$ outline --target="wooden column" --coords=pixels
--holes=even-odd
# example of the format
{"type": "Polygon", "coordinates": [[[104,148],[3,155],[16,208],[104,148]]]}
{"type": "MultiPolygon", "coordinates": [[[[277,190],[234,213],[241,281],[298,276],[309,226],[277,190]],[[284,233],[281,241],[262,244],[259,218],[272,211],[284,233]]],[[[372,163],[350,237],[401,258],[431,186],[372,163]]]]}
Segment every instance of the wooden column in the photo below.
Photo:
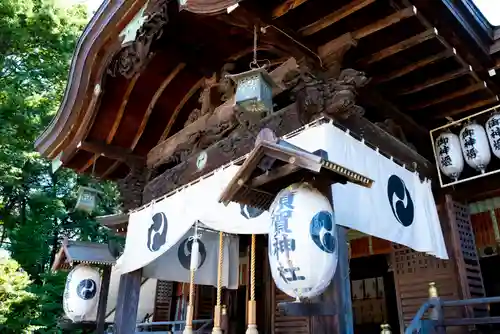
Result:
{"type": "Polygon", "coordinates": [[[136,330],[136,324],[142,276],[142,271],[141,269],[121,275],[118,294],[115,319],[115,334],[135,334],[136,330]]]}
{"type": "Polygon", "coordinates": [[[102,274],[102,282],[100,292],[98,308],[97,315],[97,331],[96,329],[97,334],[103,334],[105,329],[106,312],[107,306],[109,288],[111,272],[111,266],[104,266],[102,274]]]}
{"type": "MultiPolygon", "coordinates": [[[[315,298],[313,302],[329,304],[334,304],[336,308],[336,316],[315,316],[311,317],[311,333],[318,334],[326,333],[345,334],[354,334],[353,328],[352,305],[349,272],[349,265],[347,237],[347,229],[337,225],[337,235],[338,263],[334,277],[329,286],[322,295],[315,298]]],[[[331,187],[328,183],[317,180],[317,188],[329,199],[334,211],[334,206],[331,187]]],[[[324,159],[328,159],[328,155],[326,151],[320,150],[313,153],[321,156],[324,159]]]]}

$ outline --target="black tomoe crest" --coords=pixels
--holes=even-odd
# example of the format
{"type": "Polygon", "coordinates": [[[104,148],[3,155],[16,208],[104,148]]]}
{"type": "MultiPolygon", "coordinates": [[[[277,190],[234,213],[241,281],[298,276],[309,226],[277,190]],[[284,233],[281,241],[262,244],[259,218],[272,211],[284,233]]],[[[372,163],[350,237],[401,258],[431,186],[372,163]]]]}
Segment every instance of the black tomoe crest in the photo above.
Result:
{"type": "Polygon", "coordinates": [[[334,233],[335,226],[333,217],[331,213],[327,211],[319,211],[312,219],[310,225],[310,235],[314,243],[323,251],[327,253],[334,253],[337,245],[334,233]]]}
{"type": "Polygon", "coordinates": [[[148,234],[147,247],[151,252],[155,252],[159,250],[166,242],[168,223],[165,213],[161,212],[155,214],[152,218],[152,223],[148,230],[148,234]]]}
{"type": "Polygon", "coordinates": [[[414,220],[414,204],[409,192],[402,179],[396,175],[392,175],[388,180],[387,191],[388,199],[393,213],[395,217],[399,223],[406,227],[410,226],[414,220]]]}
{"type": "Polygon", "coordinates": [[[80,282],[77,287],[77,294],[81,299],[85,300],[89,300],[95,297],[95,296],[97,292],[97,286],[95,281],[91,279],[85,279],[81,281],[80,282]]]}
{"type": "MultiPolygon", "coordinates": [[[[193,244],[193,240],[189,240],[189,237],[184,240],[180,243],[178,250],[178,258],[180,263],[186,270],[190,270],[191,257],[193,244]]],[[[201,240],[198,240],[199,248],[199,264],[197,269],[201,268],[204,263],[206,259],[207,254],[206,252],[206,248],[204,244],[201,240]]]]}
{"type": "Polygon", "coordinates": [[[261,215],[264,211],[265,210],[263,210],[249,206],[245,204],[240,204],[240,214],[247,219],[250,219],[255,218],[261,215]]]}

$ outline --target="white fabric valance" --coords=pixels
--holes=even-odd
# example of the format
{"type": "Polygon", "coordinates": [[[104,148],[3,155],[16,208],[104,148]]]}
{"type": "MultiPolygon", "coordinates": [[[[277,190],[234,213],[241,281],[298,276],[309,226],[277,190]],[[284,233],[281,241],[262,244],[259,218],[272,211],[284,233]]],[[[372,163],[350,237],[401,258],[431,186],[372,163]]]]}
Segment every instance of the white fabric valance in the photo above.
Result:
{"type": "MultiPolygon", "coordinates": [[[[395,163],[333,125],[328,123],[308,128],[287,139],[290,143],[311,152],[322,149],[327,152],[329,160],[360,173],[374,180],[373,188],[365,188],[352,184],[343,185],[335,184],[332,191],[337,224],[357,230],[361,232],[404,245],[419,251],[428,253],[444,259],[448,258],[434,200],[429,182],[421,182],[417,174],[411,172],[395,163]]],[[[217,171],[210,176],[202,179],[183,189],[138,211],[131,213],[129,223],[125,250],[117,265],[123,273],[144,267],[162,255],[178,242],[190,229],[195,221],[199,221],[208,228],[232,234],[267,234],[270,225],[269,213],[233,203],[226,206],[218,202],[221,194],[240,166],[233,165],[217,171]]]]}

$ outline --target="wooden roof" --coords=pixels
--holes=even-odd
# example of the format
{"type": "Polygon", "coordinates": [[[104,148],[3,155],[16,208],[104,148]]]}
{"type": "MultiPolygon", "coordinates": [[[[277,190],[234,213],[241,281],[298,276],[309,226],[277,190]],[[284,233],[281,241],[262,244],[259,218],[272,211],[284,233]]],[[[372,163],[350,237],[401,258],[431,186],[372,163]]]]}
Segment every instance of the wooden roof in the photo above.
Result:
{"type": "Polygon", "coordinates": [[[486,39],[477,36],[480,30],[469,12],[453,5],[451,0],[436,0],[430,5],[424,0],[244,0],[228,15],[225,9],[238,1],[232,0],[188,1],[187,10],[179,11],[177,1],[158,0],[149,2],[146,13],[155,13],[156,26],[149,21],[150,37],[145,29],[136,36],[143,41],[139,48],[133,43],[122,47],[120,33],[145,4],[145,0],[120,2],[108,1],[103,4],[84,32],[75,52],[65,98],[54,121],[36,142],[37,149],[45,156],[53,158],[62,151],[63,164],[80,172],[89,172],[96,156],[95,172],[98,176],[115,179],[125,177],[131,164],[144,162],[148,152],[160,142],[183,128],[192,110],[199,107],[199,93],[204,77],[220,72],[225,63],[234,62],[233,73],[246,70],[252,55],[252,30],[256,23],[266,28],[259,41],[259,58],[278,64],[289,57],[306,58],[321,65],[318,55],[327,46],[348,34],[356,41],[356,47],[351,48],[344,57],[344,66],[364,71],[373,80],[359,95],[360,103],[367,111],[366,116],[374,122],[390,118],[397,122],[420,151],[430,150],[428,130],[452,118],[461,117],[498,103],[500,87],[496,77],[489,77],[488,70],[497,66],[496,53],[491,51],[486,39]],[[125,75],[116,69],[130,69],[125,75]],[[140,60],[123,64],[126,59],[140,60]],[[165,18],[159,14],[164,9],[165,18]]]}

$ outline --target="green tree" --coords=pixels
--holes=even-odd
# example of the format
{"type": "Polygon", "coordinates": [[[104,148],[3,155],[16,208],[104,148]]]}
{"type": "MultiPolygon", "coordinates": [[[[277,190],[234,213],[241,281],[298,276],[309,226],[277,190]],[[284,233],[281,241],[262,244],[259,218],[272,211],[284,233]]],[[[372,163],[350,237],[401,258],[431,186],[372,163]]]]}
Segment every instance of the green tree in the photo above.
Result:
{"type": "Polygon", "coordinates": [[[62,169],[52,174],[50,163],[34,152],[33,143],[55,114],[61,101],[68,74],[70,61],[78,38],[87,20],[86,8],[79,6],[68,8],[57,7],[51,0],[1,0],[0,6],[0,248],[6,248],[31,280],[26,289],[26,303],[7,301],[7,305],[19,305],[15,312],[11,313],[0,332],[20,333],[31,325],[41,326],[38,332],[56,333],[56,318],[62,315],[61,300],[65,274],[50,274],[50,268],[62,239],[66,238],[93,241],[107,241],[109,234],[95,222],[94,215],[114,213],[118,208],[116,187],[110,183],[100,183],[93,185],[103,191],[103,200],[93,215],[74,210],[79,185],[88,185],[91,180],[88,176],[76,175],[72,170],[62,169]]]}
{"type": "Polygon", "coordinates": [[[37,316],[35,308],[33,306],[36,300],[36,296],[28,291],[30,280],[28,274],[22,270],[17,262],[7,257],[0,257],[0,332],[5,333],[22,333],[26,331],[36,329],[30,325],[31,319],[37,316]]]}

